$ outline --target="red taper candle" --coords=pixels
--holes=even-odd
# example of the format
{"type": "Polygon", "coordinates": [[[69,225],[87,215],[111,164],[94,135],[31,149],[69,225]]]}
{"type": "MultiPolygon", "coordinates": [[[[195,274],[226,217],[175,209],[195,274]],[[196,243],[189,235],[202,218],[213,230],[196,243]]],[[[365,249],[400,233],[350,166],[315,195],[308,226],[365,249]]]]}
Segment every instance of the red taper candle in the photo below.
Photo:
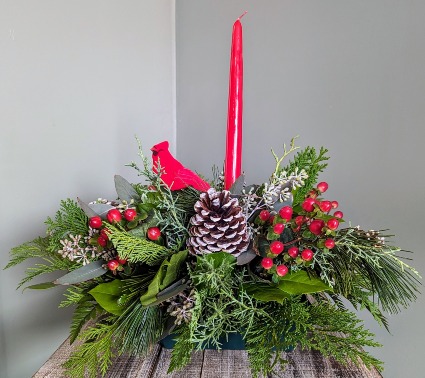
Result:
{"type": "Polygon", "coordinates": [[[236,20],[233,26],[229,81],[228,114],[227,125],[226,148],[224,171],[224,186],[227,191],[232,185],[241,174],[242,152],[242,123],[243,101],[243,58],[242,35],[242,25],[240,20],[246,13],[246,12],[236,20]]]}

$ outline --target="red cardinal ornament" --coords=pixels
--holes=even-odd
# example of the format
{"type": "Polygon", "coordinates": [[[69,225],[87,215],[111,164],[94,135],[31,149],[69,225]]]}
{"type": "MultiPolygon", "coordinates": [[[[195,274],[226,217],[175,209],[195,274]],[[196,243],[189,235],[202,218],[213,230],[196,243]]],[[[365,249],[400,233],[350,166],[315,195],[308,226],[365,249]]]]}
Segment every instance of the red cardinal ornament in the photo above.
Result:
{"type": "Polygon", "coordinates": [[[172,156],[168,149],[169,145],[168,141],[164,141],[152,147],[153,171],[158,174],[158,167],[160,166],[162,171],[161,178],[164,183],[172,190],[179,190],[190,186],[200,191],[207,191],[210,187],[210,185],[193,172],[185,167],[177,160],[172,156]]]}

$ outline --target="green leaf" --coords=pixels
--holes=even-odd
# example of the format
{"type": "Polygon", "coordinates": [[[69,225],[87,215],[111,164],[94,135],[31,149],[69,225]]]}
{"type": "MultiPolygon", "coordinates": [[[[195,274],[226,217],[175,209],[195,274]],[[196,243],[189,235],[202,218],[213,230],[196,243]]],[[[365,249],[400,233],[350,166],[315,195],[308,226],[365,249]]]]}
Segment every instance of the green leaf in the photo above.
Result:
{"type": "Polygon", "coordinates": [[[141,303],[145,306],[151,305],[156,302],[158,293],[173,283],[177,279],[180,268],[185,261],[187,256],[188,251],[184,250],[172,255],[169,259],[164,260],[154,278],[150,284],[146,293],[142,295],[140,299],[141,303]]]}
{"type": "Polygon", "coordinates": [[[235,194],[237,195],[242,194],[245,182],[245,175],[243,174],[241,174],[236,180],[230,188],[229,191],[232,193],[230,194],[235,194]]]}
{"type": "Polygon", "coordinates": [[[243,287],[249,295],[258,300],[263,302],[267,302],[274,301],[282,304],[285,299],[290,297],[289,294],[279,289],[278,287],[270,285],[266,283],[262,283],[258,282],[259,283],[248,284],[243,286],[243,287]]]}
{"type": "Polygon", "coordinates": [[[212,264],[213,268],[219,268],[226,261],[228,265],[232,265],[236,264],[236,258],[232,255],[226,252],[219,252],[217,253],[211,253],[211,254],[200,257],[198,257],[198,259],[200,258],[210,262],[212,264]]]}
{"type": "Polygon", "coordinates": [[[98,260],[88,264],[69,273],[52,282],[57,285],[70,285],[83,282],[101,276],[108,271],[103,268],[103,264],[105,264],[105,260],[98,260]]]}
{"type": "Polygon", "coordinates": [[[118,196],[120,200],[130,202],[132,198],[133,199],[136,200],[140,200],[140,197],[136,191],[131,183],[130,183],[120,175],[115,175],[114,178],[116,191],[118,196]]]}
{"type": "Polygon", "coordinates": [[[313,293],[325,291],[332,291],[332,288],[324,283],[323,281],[318,278],[309,276],[307,272],[301,270],[296,272],[288,274],[280,279],[278,285],[279,289],[289,294],[294,295],[313,293]]]}
{"type": "Polygon", "coordinates": [[[120,297],[123,293],[123,284],[121,280],[117,279],[115,281],[100,284],[91,290],[89,292],[100,306],[107,311],[115,315],[121,315],[125,308],[119,306],[118,301],[120,297]]]}
{"type": "Polygon", "coordinates": [[[51,282],[44,282],[46,283],[42,283],[29,286],[24,289],[31,289],[40,290],[49,289],[57,286],[55,283],[51,282]]]}

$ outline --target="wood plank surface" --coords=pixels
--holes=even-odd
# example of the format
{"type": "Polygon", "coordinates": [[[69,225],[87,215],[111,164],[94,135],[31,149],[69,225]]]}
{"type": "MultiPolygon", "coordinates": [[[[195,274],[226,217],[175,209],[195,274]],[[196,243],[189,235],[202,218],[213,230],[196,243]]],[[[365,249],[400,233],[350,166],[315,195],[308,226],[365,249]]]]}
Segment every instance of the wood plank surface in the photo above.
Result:
{"type": "MultiPolygon", "coordinates": [[[[156,345],[147,357],[143,358],[131,356],[122,356],[116,359],[105,377],[110,378],[252,378],[246,351],[220,350],[209,350],[193,352],[191,362],[184,370],[167,374],[172,351],[156,345]]],[[[303,351],[298,348],[291,352],[283,353],[282,357],[289,362],[278,374],[266,378],[383,378],[375,369],[368,370],[362,363],[358,366],[351,364],[344,366],[338,363],[333,358],[324,358],[318,351],[303,351]]],[[[64,372],[61,366],[68,358],[75,346],[69,344],[68,338],[32,378],[65,378],[64,372]]]]}

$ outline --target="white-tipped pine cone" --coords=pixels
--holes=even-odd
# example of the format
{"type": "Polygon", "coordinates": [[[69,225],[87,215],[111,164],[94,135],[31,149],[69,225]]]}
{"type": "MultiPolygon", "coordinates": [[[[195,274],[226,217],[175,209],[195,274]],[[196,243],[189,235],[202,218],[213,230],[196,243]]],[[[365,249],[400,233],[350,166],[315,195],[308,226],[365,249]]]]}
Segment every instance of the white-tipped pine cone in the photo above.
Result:
{"type": "Polygon", "coordinates": [[[231,198],[229,191],[216,192],[212,187],[206,192],[202,193],[199,200],[195,203],[194,208],[196,213],[190,220],[191,226],[189,230],[190,236],[187,241],[187,246],[191,254],[207,254],[221,251],[230,253],[236,257],[248,249],[249,241],[249,235],[246,220],[241,208],[236,198],[231,198]]]}

